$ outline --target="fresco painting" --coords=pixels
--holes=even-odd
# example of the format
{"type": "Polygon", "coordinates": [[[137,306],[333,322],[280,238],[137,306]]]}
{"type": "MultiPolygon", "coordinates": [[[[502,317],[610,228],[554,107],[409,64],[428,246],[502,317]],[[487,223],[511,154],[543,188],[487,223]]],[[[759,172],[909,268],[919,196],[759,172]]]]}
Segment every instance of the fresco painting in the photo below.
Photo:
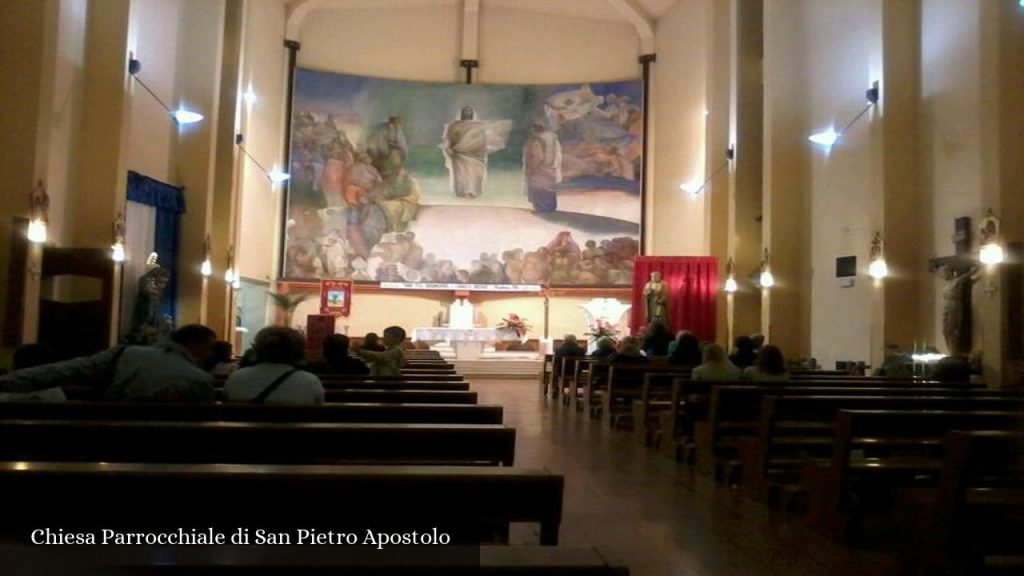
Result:
{"type": "Polygon", "coordinates": [[[358,281],[487,284],[542,284],[572,286],[628,285],[631,281],[633,259],[639,252],[641,198],[642,86],[639,81],[559,85],[477,85],[407,82],[298,69],[295,78],[283,275],[292,280],[334,278],[358,281]]]}

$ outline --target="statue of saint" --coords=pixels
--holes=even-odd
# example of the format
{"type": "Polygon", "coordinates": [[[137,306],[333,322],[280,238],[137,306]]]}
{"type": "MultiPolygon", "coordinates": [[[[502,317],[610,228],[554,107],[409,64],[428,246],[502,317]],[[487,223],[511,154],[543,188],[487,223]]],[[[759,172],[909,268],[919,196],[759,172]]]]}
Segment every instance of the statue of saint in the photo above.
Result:
{"type": "Polygon", "coordinates": [[[650,280],[644,287],[643,294],[645,306],[645,323],[650,324],[651,322],[660,321],[667,324],[669,312],[669,299],[670,295],[668,285],[662,279],[662,274],[659,270],[650,273],[650,280]]]}
{"type": "MultiPolygon", "coordinates": [[[[169,318],[160,316],[160,307],[164,292],[169,284],[171,275],[169,270],[158,265],[153,254],[147,259],[147,271],[139,277],[137,296],[133,310],[131,328],[126,339],[127,343],[144,345],[153,343],[168,332],[169,318]]],[[[173,328],[173,322],[170,322],[170,328],[173,328]]]]}

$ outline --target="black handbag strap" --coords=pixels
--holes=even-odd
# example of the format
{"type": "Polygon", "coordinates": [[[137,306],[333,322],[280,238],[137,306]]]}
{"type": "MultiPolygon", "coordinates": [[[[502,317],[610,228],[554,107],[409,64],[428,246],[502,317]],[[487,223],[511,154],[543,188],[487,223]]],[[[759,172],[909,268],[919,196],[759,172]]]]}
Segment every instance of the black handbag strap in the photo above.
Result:
{"type": "Polygon", "coordinates": [[[293,374],[299,370],[296,368],[292,368],[279,376],[265,388],[262,392],[251,400],[251,403],[258,404],[263,404],[268,397],[277,389],[293,374]]]}

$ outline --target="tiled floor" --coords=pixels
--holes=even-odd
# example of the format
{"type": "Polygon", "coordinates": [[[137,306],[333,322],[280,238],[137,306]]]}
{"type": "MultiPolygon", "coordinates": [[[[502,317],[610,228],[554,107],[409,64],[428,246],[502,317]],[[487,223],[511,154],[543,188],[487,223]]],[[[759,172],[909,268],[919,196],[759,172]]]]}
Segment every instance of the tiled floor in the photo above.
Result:
{"type": "Polygon", "coordinates": [[[628,565],[633,576],[869,575],[878,576],[898,574],[894,559],[879,554],[840,546],[775,513],[700,475],[633,442],[627,433],[606,431],[587,418],[571,413],[558,402],[544,401],[534,380],[472,380],[473,389],[479,391],[481,403],[504,405],[506,424],[517,428],[517,466],[548,469],[566,476],[566,490],[560,543],[567,546],[597,547],[611,562],[628,565]]]}

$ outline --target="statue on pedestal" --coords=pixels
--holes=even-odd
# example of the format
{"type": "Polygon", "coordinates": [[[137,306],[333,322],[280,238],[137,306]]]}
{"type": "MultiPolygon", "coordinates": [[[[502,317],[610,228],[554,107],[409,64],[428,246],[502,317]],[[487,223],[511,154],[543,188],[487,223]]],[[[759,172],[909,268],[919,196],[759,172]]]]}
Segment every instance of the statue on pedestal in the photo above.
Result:
{"type": "Polygon", "coordinates": [[[157,263],[157,256],[154,252],[147,259],[147,271],[139,277],[137,297],[133,308],[131,328],[124,340],[129,344],[146,345],[156,342],[160,337],[168,335],[173,328],[173,321],[168,317],[161,317],[160,310],[163,294],[169,284],[171,277],[170,271],[157,263]]]}
{"type": "Polygon", "coordinates": [[[662,279],[662,273],[659,271],[653,271],[650,275],[650,280],[645,286],[643,292],[645,307],[645,323],[649,324],[652,322],[658,321],[668,324],[669,308],[669,300],[670,294],[668,286],[662,279]]]}

